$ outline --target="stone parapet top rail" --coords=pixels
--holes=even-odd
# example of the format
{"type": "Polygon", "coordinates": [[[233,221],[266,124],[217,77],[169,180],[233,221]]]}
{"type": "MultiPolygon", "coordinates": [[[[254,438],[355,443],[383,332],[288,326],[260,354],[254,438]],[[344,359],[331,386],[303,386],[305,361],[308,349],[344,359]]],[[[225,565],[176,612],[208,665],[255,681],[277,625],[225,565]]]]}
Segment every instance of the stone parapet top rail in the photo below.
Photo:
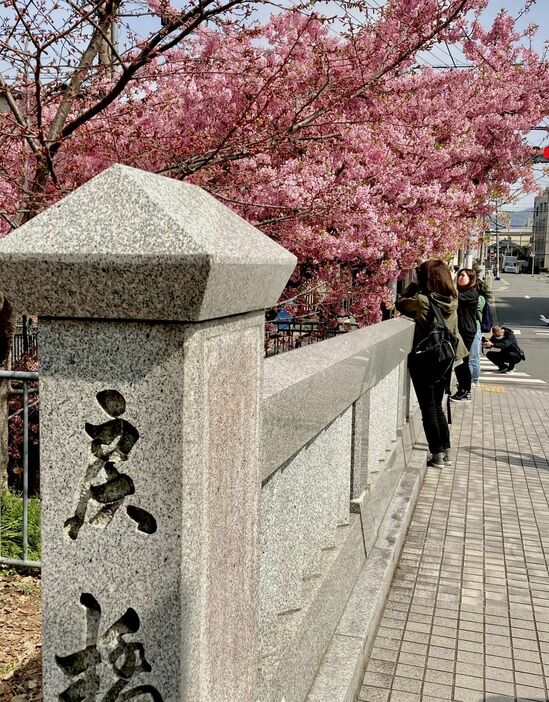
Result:
{"type": "Polygon", "coordinates": [[[266,480],[309,441],[361,396],[378,383],[403,361],[411,348],[414,326],[409,320],[398,318],[357,330],[326,341],[265,359],[264,363],[261,447],[261,481],[266,480]]]}

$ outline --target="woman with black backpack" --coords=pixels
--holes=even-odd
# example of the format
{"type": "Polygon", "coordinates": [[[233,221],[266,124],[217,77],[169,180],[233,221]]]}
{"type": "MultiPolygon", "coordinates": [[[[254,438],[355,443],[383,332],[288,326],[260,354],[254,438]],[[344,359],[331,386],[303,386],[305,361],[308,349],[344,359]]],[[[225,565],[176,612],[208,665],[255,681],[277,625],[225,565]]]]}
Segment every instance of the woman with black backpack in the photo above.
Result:
{"type": "Polygon", "coordinates": [[[439,323],[437,318],[441,317],[452,338],[456,336],[455,358],[459,360],[467,356],[467,350],[459,336],[457,317],[457,295],[448,266],[441,260],[430,260],[423,263],[416,271],[417,280],[410,285],[396,303],[396,307],[401,313],[414,319],[416,324],[412,352],[409,357],[410,373],[422,415],[423,426],[431,455],[428,465],[439,468],[450,462],[450,438],[447,420],[442,407],[444,392],[449,386],[454,350],[447,369],[440,376],[440,371],[435,364],[418,364],[415,352],[439,323]]]}

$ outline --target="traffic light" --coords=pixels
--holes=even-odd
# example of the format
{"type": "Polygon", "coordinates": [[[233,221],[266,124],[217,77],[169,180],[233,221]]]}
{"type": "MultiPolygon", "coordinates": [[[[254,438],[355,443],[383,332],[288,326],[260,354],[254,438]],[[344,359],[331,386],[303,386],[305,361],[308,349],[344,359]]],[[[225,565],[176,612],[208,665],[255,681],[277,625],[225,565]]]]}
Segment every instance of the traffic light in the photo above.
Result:
{"type": "Polygon", "coordinates": [[[540,153],[537,155],[533,157],[533,163],[549,163],[549,146],[547,146],[543,148],[543,150],[539,149],[540,153]]]}

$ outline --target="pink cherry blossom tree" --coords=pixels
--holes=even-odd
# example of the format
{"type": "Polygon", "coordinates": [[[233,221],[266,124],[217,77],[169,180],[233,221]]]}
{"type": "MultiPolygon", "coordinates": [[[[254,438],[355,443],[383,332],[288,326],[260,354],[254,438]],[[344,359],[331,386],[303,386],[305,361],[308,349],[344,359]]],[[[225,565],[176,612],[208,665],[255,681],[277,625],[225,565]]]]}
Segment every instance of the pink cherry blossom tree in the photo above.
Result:
{"type": "MultiPolygon", "coordinates": [[[[447,254],[473,235],[493,196],[504,194],[517,179],[532,185],[523,135],[548,112],[549,78],[547,63],[524,43],[533,29],[518,33],[512,18],[502,12],[489,29],[483,29],[478,19],[488,0],[390,0],[373,11],[367,0],[314,5],[304,1],[285,9],[253,0],[197,0],[179,8],[161,0],[4,0],[6,11],[0,25],[0,225],[2,234],[18,226],[116,161],[200,184],[296,254],[300,261],[287,294],[322,284],[330,302],[352,299],[352,311],[362,323],[379,320],[380,303],[388,298],[388,281],[428,256],[447,254]],[[436,72],[416,64],[417,53],[441,41],[460,44],[471,68],[436,72]]],[[[0,364],[6,362],[14,317],[9,302],[0,296],[0,364]]]]}
{"type": "Polygon", "coordinates": [[[15,0],[7,0],[18,21],[14,37],[0,52],[15,79],[1,82],[9,108],[3,118],[1,172],[4,230],[17,226],[116,160],[201,184],[297,254],[301,264],[292,281],[291,292],[323,279],[336,301],[352,291],[353,311],[362,321],[378,320],[380,301],[387,297],[387,281],[425,256],[446,254],[472,235],[493,193],[503,193],[513,181],[530,178],[522,135],[547,112],[547,68],[541,57],[526,48],[510,17],[502,12],[489,30],[483,30],[477,19],[487,0],[392,0],[372,15],[366,2],[338,8],[332,17],[308,11],[304,6],[274,13],[262,23],[253,22],[254,1],[198,4],[183,11],[159,2],[126,7],[122,2],[82,5],[57,3],[58,21],[53,32],[49,5],[31,5],[36,9],[30,23],[15,0]],[[417,50],[430,47],[434,41],[459,42],[472,67],[468,70],[439,72],[414,66],[417,50]],[[162,15],[165,23],[144,38],[136,35],[141,12],[162,15]],[[125,38],[119,45],[111,38],[115,18],[125,38]]]}

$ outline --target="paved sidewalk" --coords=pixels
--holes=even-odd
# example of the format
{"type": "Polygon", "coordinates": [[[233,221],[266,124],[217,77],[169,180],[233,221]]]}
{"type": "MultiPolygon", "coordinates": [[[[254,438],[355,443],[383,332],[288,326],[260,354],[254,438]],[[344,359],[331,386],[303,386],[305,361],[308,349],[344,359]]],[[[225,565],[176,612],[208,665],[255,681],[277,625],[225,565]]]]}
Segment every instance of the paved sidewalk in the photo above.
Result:
{"type": "Polygon", "coordinates": [[[549,392],[511,387],[483,386],[475,390],[472,404],[453,406],[452,438],[455,460],[443,470],[429,468],[408,534],[369,661],[358,701],[363,702],[406,702],[452,700],[464,702],[510,702],[516,700],[549,700],[549,392]]]}

